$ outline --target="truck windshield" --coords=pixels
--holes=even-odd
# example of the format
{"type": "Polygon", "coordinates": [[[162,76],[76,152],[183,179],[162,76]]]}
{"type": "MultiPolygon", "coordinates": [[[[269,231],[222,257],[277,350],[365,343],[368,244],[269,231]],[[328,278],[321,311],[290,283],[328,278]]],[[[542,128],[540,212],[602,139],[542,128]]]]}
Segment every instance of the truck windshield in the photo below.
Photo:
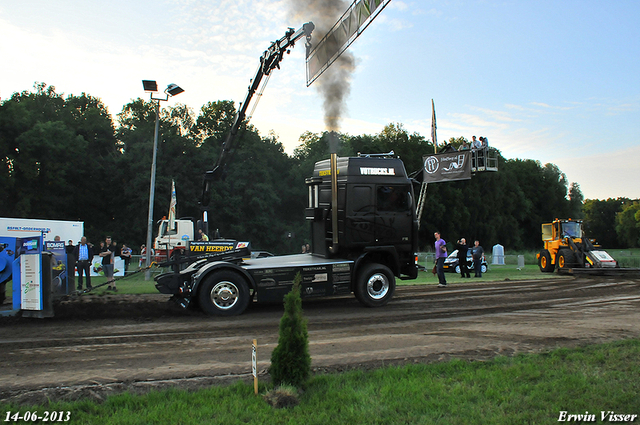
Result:
{"type": "Polygon", "coordinates": [[[161,225],[161,228],[159,234],[162,236],[172,235],[176,235],[177,233],[176,224],[174,221],[174,227],[172,228],[168,228],[168,221],[163,221],[161,225]]]}
{"type": "Polygon", "coordinates": [[[562,232],[561,236],[563,237],[568,236],[574,238],[581,238],[582,236],[581,227],[581,223],[575,222],[563,222],[562,225],[562,232]]]}

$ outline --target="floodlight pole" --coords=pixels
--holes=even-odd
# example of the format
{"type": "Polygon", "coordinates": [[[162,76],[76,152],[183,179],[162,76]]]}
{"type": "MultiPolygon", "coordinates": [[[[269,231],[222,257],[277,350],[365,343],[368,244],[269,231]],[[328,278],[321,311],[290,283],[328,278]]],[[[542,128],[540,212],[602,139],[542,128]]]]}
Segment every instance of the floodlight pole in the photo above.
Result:
{"type": "MultiPolygon", "coordinates": [[[[151,263],[151,255],[153,244],[152,236],[153,234],[153,214],[155,191],[156,165],[157,161],[157,151],[159,128],[160,100],[162,99],[156,99],[156,113],[154,137],[150,183],[149,209],[146,248],[146,256],[145,263],[148,268],[151,263]]],[[[150,269],[147,269],[145,273],[145,280],[150,280],[150,269]]]]}
{"type": "Polygon", "coordinates": [[[149,208],[147,232],[145,263],[147,269],[145,273],[145,280],[150,280],[150,274],[151,256],[153,248],[153,216],[155,189],[157,155],[159,132],[159,127],[160,101],[167,101],[169,98],[185,91],[176,84],[169,84],[164,91],[164,97],[154,97],[154,93],[157,92],[157,83],[153,80],[142,80],[145,91],[150,92],[150,99],[156,101],[156,112],[154,138],[152,158],[152,162],[150,182],[149,208]]]}

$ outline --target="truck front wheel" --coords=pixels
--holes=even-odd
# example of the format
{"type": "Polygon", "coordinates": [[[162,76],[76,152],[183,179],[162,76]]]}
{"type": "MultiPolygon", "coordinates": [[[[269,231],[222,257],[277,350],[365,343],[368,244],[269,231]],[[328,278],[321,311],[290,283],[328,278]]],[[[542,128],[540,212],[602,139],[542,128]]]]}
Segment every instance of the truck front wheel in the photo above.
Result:
{"type": "Polygon", "coordinates": [[[356,297],[361,304],[368,307],[378,307],[386,305],[390,300],[394,293],[396,284],[394,275],[388,267],[380,264],[373,263],[367,265],[359,272],[356,283],[355,290],[356,297]]]}
{"type": "Polygon", "coordinates": [[[204,312],[211,315],[226,316],[239,315],[247,308],[250,298],[250,293],[248,285],[245,279],[237,273],[227,270],[215,272],[205,278],[199,291],[198,296],[199,305],[204,312]]]}

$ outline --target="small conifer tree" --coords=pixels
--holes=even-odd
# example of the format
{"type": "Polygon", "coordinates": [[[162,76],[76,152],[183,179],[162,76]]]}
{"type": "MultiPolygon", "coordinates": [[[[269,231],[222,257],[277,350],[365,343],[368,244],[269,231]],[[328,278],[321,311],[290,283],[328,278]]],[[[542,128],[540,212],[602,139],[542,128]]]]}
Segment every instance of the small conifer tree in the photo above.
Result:
{"type": "Polygon", "coordinates": [[[274,385],[288,384],[298,388],[303,388],[310,375],[311,358],[308,351],[308,337],[306,320],[303,316],[300,292],[301,275],[299,272],[295,277],[292,289],[284,298],[284,313],[280,323],[278,344],[271,354],[271,361],[270,374],[274,385]]]}

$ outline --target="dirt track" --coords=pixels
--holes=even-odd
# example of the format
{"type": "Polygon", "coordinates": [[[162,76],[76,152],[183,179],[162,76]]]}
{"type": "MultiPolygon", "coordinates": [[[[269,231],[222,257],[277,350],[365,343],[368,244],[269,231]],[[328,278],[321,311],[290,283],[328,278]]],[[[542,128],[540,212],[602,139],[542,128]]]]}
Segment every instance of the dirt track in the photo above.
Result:
{"type": "MultiPolygon", "coordinates": [[[[312,366],[316,372],[375,367],[391,364],[440,361],[452,358],[485,359],[500,355],[508,355],[640,337],[640,281],[627,278],[567,278],[535,281],[454,284],[444,289],[429,285],[399,287],[389,306],[378,309],[362,308],[353,297],[317,300],[303,304],[308,325],[312,366]]],[[[104,398],[108,394],[124,390],[140,391],[171,386],[192,388],[251,377],[251,339],[258,339],[258,367],[264,379],[272,350],[277,342],[282,305],[253,305],[241,316],[227,318],[209,317],[197,312],[177,310],[164,295],[110,295],[106,296],[87,296],[58,305],[54,319],[0,318],[0,401],[35,403],[50,399],[104,398]]]]}

